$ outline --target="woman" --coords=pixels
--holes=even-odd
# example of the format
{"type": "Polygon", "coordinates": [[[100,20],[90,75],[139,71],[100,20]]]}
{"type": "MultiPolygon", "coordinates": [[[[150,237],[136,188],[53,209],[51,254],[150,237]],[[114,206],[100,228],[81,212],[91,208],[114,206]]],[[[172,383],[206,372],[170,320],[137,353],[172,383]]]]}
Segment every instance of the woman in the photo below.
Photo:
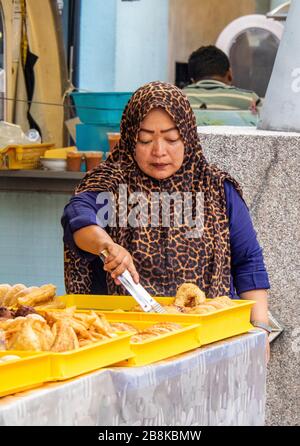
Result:
{"type": "MultiPolygon", "coordinates": [[[[125,109],[122,117],[120,142],[106,161],[85,176],[65,209],[62,221],[65,232],[65,279],[67,292],[100,294],[106,284],[108,294],[125,294],[117,278],[127,268],[136,282],[140,281],[150,294],[171,296],[176,294],[177,287],[184,282],[195,282],[210,298],[227,295],[256,301],[252,313],[252,320],[268,330],[267,290],[270,286],[264,265],[262,251],[257,241],[247,207],[242,198],[240,187],[228,174],[207,163],[199,143],[195,118],[187,99],[176,86],[160,82],[153,82],[142,87],[135,92],[125,109]],[[156,211],[156,222],[150,221],[149,216],[143,217],[141,225],[120,224],[134,210],[133,201],[127,200],[128,210],[119,211],[114,225],[105,227],[105,213],[100,211],[103,205],[111,216],[117,202],[112,199],[120,196],[120,185],[126,188],[127,197],[136,192],[142,193],[149,201],[163,193],[172,194],[203,194],[203,226],[200,231],[192,232],[185,219],[181,225],[162,224],[162,210],[156,211]],[[99,254],[105,248],[109,253],[104,265],[106,280],[103,276],[99,254]],[[105,202],[101,193],[108,193],[109,203],[105,202]]],[[[180,212],[173,202],[170,206],[170,221],[174,221],[180,212]]],[[[190,209],[194,223],[198,208],[194,199],[190,209]]]]}

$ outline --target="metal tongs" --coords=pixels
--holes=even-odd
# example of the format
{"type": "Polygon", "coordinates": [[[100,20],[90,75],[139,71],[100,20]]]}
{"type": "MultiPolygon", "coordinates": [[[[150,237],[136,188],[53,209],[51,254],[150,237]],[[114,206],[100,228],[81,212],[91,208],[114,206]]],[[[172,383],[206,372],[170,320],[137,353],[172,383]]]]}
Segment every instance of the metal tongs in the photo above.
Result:
{"type": "MultiPolygon", "coordinates": [[[[144,312],[166,313],[166,310],[154,299],[151,296],[143,287],[141,284],[136,284],[133,279],[129,271],[125,270],[118,278],[118,279],[126,289],[132,296],[142,308],[144,312]]],[[[106,257],[110,254],[105,250],[101,252],[100,257],[104,263],[106,257]]]]}

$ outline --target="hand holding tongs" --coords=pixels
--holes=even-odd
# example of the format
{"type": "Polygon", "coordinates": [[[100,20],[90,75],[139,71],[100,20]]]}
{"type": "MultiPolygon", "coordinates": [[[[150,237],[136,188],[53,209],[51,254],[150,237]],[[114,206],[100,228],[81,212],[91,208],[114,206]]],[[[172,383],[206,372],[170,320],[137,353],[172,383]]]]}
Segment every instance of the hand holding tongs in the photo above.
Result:
{"type": "MultiPolygon", "coordinates": [[[[117,277],[118,279],[123,285],[126,289],[134,298],[142,308],[144,312],[166,313],[166,310],[154,299],[151,296],[142,286],[141,284],[136,284],[133,279],[129,271],[125,270],[121,275],[117,277]]],[[[101,252],[100,257],[104,263],[105,258],[110,254],[105,250],[101,252]]]]}

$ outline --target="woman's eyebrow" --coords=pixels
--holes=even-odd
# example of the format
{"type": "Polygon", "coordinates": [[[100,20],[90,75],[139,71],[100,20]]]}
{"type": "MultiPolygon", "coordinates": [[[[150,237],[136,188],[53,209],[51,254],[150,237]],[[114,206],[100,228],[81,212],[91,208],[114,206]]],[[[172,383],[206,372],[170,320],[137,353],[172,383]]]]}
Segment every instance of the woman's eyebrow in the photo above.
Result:
{"type": "MultiPolygon", "coordinates": [[[[166,133],[173,130],[177,130],[177,127],[173,127],[165,130],[161,130],[160,133],[166,133]]],[[[141,127],[139,131],[141,131],[152,134],[156,132],[148,129],[142,128],[141,127]]]]}
{"type": "Polygon", "coordinates": [[[177,130],[177,127],[173,127],[165,130],[161,130],[161,133],[166,133],[173,130],[177,130]]]}
{"type": "Polygon", "coordinates": [[[139,128],[141,129],[138,131],[148,132],[146,133],[154,134],[155,132],[151,130],[143,128],[139,128]]]}

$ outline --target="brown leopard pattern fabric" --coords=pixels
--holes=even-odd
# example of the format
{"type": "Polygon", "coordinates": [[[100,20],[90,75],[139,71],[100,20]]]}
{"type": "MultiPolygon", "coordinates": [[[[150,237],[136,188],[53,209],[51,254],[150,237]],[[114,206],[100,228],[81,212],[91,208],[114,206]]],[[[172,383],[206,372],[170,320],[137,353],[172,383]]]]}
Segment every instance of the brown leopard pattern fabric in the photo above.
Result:
{"type": "MultiPolygon", "coordinates": [[[[131,254],[140,276],[140,281],[150,294],[157,296],[174,296],[178,286],[184,282],[195,282],[210,298],[229,294],[231,261],[230,250],[229,229],[224,188],[224,180],[232,181],[241,195],[239,185],[226,173],[221,171],[215,166],[208,164],[203,154],[198,137],[195,117],[186,96],[175,86],[161,82],[152,82],[138,89],[131,98],[124,111],[121,123],[121,140],[105,162],[87,174],[76,189],[76,194],[87,191],[112,192],[117,200],[119,184],[127,184],[128,193],[140,191],[148,195],[152,193],[166,191],[171,194],[178,192],[202,192],[204,196],[204,230],[201,238],[187,238],[188,226],[155,227],[147,226],[135,228],[129,227],[106,228],[114,241],[128,250],[131,254]],[[140,170],[134,159],[134,152],[140,124],[149,111],[159,106],[167,111],[174,121],[179,131],[185,147],[184,161],[182,166],[172,177],[159,181],[149,177],[140,170]]],[[[88,263],[75,250],[65,245],[65,278],[67,293],[89,293],[91,288],[91,274],[88,263]]],[[[109,294],[124,294],[124,289],[114,283],[107,273],[107,282],[109,294]]],[[[171,206],[171,218],[175,216],[176,210],[171,206]]],[[[193,217],[197,211],[193,203],[193,217]]],[[[128,213],[132,209],[128,205],[128,213]]]]}

